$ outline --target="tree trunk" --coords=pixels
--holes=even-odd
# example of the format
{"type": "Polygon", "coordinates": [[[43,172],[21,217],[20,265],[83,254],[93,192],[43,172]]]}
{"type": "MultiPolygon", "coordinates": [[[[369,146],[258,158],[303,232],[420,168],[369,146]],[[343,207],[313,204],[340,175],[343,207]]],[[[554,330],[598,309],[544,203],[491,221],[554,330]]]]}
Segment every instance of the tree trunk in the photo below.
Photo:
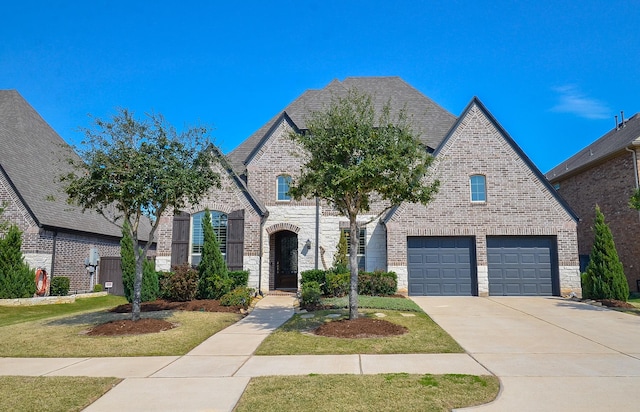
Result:
{"type": "Polygon", "coordinates": [[[137,241],[134,241],[134,252],[136,260],[136,264],[134,282],[134,289],[132,307],[132,320],[136,321],[140,320],[141,306],[141,295],[142,281],[143,271],[144,253],[139,247],[137,241]]]}
{"type": "Polygon", "coordinates": [[[349,320],[358,319],[358,297],[357,293],[358,289],[358,265],[357,258],[359,242],[359,229],[357,225],[357,216],[350,216],[350,234],[349,238],[350,246],[349,260],[350,270],[350,280],[349,303],[349,320]]]}

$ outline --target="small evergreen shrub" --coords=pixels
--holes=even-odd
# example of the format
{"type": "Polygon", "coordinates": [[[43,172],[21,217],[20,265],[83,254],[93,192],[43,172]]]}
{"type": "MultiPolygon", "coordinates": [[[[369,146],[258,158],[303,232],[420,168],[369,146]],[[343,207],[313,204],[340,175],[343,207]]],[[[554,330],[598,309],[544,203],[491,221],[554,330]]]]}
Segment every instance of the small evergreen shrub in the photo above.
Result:
{"type": "Polygon", "coordinates": [[[315,281],[308,281],[301,285],[301,305],[306,306],[311,306],[319,304],[322,295],[322,291],[320,285],[315,281]]]}
{"type": "Polygon", "coordinates": [[[314,269],[301,272],[301,280],[300,282],[301,286],[309,282],[316,282],[320,287],[323,294],[327,294],[327,290],[325,289],[326,281],[326,277],[327,271],[322,270],[318,269],[314,269]]]}
{"type": "Polygon", "coordinates": [[[21,250],[22,240],[22,233],[16,225],[11,225],[8,231],[4,237],[0,239],[0,298],[28,298],[33,297],[36,291],[35,276],[35,270],[29,268],[29,266],[24,262],[21,250]]]}
{"type": "Polygon", "coordinates": [[[201,299],[218,299],[231,290],[232,282],[229,278],[227,266],[220,250],[219,242],[212,226],[210,211],[206,208],[203,220],[202,218],[203,238],[203,245],[200,263],[198,267],[199,275],[198,297],[201,299]]]}
{"type": "Polygon", "coordinates": [[[199,278],[198,271],[192,268],[189,264],[185,263],[185,264],[175,267],[173,272],[168,273],[164,273],[161,275],[162,281],[161,287],[162,291],[162,295],[165,299],[173,301],[189,301],[194,299],[198,291],[198,284],[199,278]]]}
{"type": "Polygon", "coordinates": [[[65,296],[68,294],[70,287],[70,278],[61,276],[56,276],[51,279],[50,294],[52,296],[65,296]]]}
{"type": "Polygon", "coordinates": [[[93,292],[102,292],[104,289],[102,284],[95,284],[93,288],[93,292]]]}
{"type": "Polygon", "coordinates": [[[623,301],[627,301],[629,294],[629,289],[623,266],[619,259],[611,231],[604,220],[604,216],[601,212],[598,206],[596,206],[596,215],[593,229],[595,233],[594,242],[590,256],[590,260],[585,272],[581,274],[582,288],[583,297],[591,299],[611,299],[623,301]]]}
{"type": "Polygon", "coordinates": [[[388,272],[376,271],[374,272],[360,272],[358,275],[358,294],[373,296],[386,296],[395,294],[397,290],[397,274],[394,272],[388,272]]]}
{"type": "Polygon", "coordinates": [[[350,285],[350,273],[346,272],[340,273],[336,273],[331,271],[326,274],[326,287],[327,295],[335,297],[341,297],[347,295],[349,291],[350,285]]]}
{"type": "Polygon", "coordinates": [[[153,301],[157,299],[159,294],[159,288],[158,275],[155,269],[155,262],[150,259],[146,259],[143,263],[143,274],[141,292],[141,302],[153,301]]]}
{"type": "Polygon", "coordinates": [[[252,297],[253,291],[252,289],[245,287],[238,287],[227,293],[220,298],[220,304],[223,306],[241,306],[246,308],[250,305],[252,297]]]}
{"type": "Polygon", "coordinates": [[[348,264],[348,247],[346,235],[344,230],[341,230],[336,252],[333,259],[333,267],[336,273],[344,273],[349,271],[348,264]]]}
{"type": "Polygon", "coordinates": [[[248,287],[248,282],[250,271],[240,270],[242,271],[232,271],[227,274],[231,280],[231,291],[239,287],[248,287]]]}

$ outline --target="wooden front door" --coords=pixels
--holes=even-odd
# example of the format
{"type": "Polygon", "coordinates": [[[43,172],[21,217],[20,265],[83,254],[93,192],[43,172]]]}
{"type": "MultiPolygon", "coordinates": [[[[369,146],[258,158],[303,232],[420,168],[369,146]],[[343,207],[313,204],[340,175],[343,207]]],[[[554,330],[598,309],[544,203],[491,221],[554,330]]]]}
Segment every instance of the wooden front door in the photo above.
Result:
{"type": "Polygon", "coordinates": [[[298,237],[296,233],[288,231],[282,231],[275,234],[275,277],[274,281],[276,289],[298,289],[298,237]]]}

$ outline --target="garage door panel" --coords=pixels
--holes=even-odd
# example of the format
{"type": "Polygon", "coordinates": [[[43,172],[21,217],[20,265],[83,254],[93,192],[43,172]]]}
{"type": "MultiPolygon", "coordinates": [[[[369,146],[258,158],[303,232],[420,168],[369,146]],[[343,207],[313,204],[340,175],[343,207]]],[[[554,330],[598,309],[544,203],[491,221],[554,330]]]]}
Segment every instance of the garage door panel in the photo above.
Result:
{"type": "Polygon", "coordinates": [[[408,270],[410,274],[419,271],[423,274],[422,278],[409,275],[409,295],[445,295],[449,296],[464,295],[472,295],[475,288],[475,279],[472,279],[472,267],[475,255],[473,238],[425,237],[421,238],[409,237],[407,241],[408,249],[408,256],[422,256],[421,259],[413,258],[408,260],[408,270]]]}
{"type": "Polygon", "coordinates": [[[489,276],[489,295],[542,296],[553,295],[554,272],[557,274],[557,268],[552,267],[555,238],[541,236],[537,237],[487,237],[487,256],[489,276]]]}

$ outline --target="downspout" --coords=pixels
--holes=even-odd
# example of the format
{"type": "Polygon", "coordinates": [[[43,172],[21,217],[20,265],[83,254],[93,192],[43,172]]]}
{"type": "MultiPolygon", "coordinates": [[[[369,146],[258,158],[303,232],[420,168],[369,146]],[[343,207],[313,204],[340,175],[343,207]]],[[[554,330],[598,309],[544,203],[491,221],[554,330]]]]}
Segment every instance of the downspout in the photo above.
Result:
{"type": "Polygon", "coordinates": [[[261,216],[260,224],[259,247],[259,257],[258,280],[258,285],[257,292],[260,296],[264,296],[262,289],[261,281],[262,277],[263,252],[263,234],[264,226],[266,219],[265,215],[261,216]]]}
{"type": "Polygon", "coordinates": [[[315,234],[315,270],[319,269],[319,221],[320,211],[319,200],[317,196],[315,200],[316,204],[316,211],[315,234]]]}
{"type": "MultiPolygon", "coordinates": [[[[633,157],[634,169],[635,185],[636,191],[640,186],[638,172],[637,157],[635,149],[632,149],[628,147],[625,147],[625,151],[626,150],[632,153],[633,157]]],[[[634,147],[636,146],[631,146],[634,147]]]]}

